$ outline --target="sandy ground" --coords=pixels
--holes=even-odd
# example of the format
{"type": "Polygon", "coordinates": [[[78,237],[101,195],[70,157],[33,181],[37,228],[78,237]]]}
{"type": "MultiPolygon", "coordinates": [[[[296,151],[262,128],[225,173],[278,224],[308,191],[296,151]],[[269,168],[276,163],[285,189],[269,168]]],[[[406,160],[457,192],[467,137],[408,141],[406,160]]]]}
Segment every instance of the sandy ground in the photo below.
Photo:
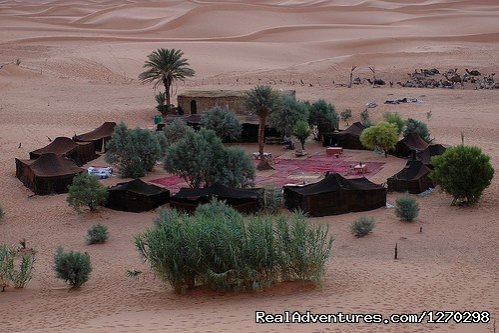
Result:
{"type": "MultiPolygon", "coordinates": [[[[67,136],[93,129],[104,121],[120,121],[139,126],[150,125],[155,114],[152,86],[139,84],[137,78],[147,54],[160,47],[181,48],[197,73],[196,77],[178,85],[178,91],[194,88],[250,88],[257,84],[271,84],[280,89],[296,89],[298,98],[312,100],[324,98],[341,110],[352,108],[355,121],[367,102],[374,100],[380,105],[370,112],[375,121],[387,110],[425,121],[427,112],[433,112],[428,125],[437,142],[450,145],[460,143],[462,131],[467,144],[479,145],[491,158],[496,170],[499,165],[499,90],[448,89],[374,88],[367,85],[345,88],[351,66],[358,66],[354,76],[371,77],[368,66],[375,67],[377,76],[390,81],[405,81],[414,69],[435,67],[444,72],[451,68],[477,69],[486,75],[498,70],[499,50],[499,4],[494,0],[335,0],[314,1],[256,0],[247,5],[242,1],[122,1],[114,0],[0,1],[0,97],[0,204],[7,213],[0,225],[0,243],[16,244],[23,237],[38,253],[34,278],[25,290],[10,289],[0,295],[0,332],[235,332],[493,332],[493,324],[306,324],[255,324],[255,310],[277,313],[308,310],[318,313],[419,313],[424,310],[489,311],[497,317],[499,305],[499,228],[497,215],[499,184],[497,176],[477,207],[449,207],[450,197],[438,192],[419,199],[422,209],[419,219],[410,225],[397,220],[392,210],[380,209],[371,212],[310,219],[311,224],[329,223],[335,240],[322,289],[309,289],[291,283],[260,293],[225,294],[197,291],[179,297],[160,283],[141,260],[133,246],[133,236],[151,226],[154,213],[132,214],[101,209],[98,213],[77,215],[65,204],[66,195],[35,197],[15,178],[14,157],[27,158],[28,152],[48,144],[48,137],[67,136]],[[81,290],[71,291],[53,275],[53,255],[57,246],[89,252],[94,268],[91,279],[81,290]],[[376,217],[377,225],[372,235],[358,240],[349,233],[350,222],[363,215],[376,217]],[[104,245],[85,246],[84,233],[95,222],[104,222],[110,229],[110,240],[104,245]],[[422,104],[384,105],[383,100],[406,97],[421,98],[422,104]],[[130,268],[145,272],[136,280],[125,275],[130,268]],[[398,243],[400,260],[393,261],[393,246],[398,243]],[[8,63],[20,58],[20,66],[8,63]]],[[[371,179],[380,183],[400,169],[404,162],[390,156],[383,170],[371,179]]],[[[385,160],[368,152],[364,160],[385,160]]],[[[165,173],[158,169],[146,179],[156,178],[165,173]]],[[[389,194],[392,204],[398,195],[389,194]]],[[[321,149],[309,143],[310,150],[321,149]]]]}

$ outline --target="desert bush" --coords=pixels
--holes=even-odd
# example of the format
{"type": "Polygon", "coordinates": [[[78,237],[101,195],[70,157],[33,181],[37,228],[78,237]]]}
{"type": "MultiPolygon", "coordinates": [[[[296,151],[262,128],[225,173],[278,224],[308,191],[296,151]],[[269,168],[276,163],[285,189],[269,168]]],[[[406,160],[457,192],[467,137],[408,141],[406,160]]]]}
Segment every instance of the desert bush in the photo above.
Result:
{"type": "Polygon", "coordinates": [[[86,242],[88,245],[95,244],[104,243],[107,241],[108,237],[108,228],[104,225],[100,223],[96,223],[87,231],[86,242]]]}
{"type": "Polygon", "coordinates": [[[105,158],[107,162],[117,165],[119,168],[120,176],[124,178],[138,178],[144,176],[148,171],[152,171],[155,164],[161,157],[163,151],[160,145],[160,141],[157,135],[148,130],[139,128],[129,129],[124,123],[120,123],[115,128],[112,138],[108,143],[105,158]]]}
{"type": "Polygon", "coordinates": [[[309,112],[309,124],[317,126],[319,138],[323,134],[330,133],[338,128],[339,121],[339,117],[337,114],[334,106],[322,99],[310,104],[309,112]]]}
{"type": "Polygon", "coordinates": [[[402,221],[406,221],[411,222],[416,219],[419,213],[420,208],[418,203],[416,199],[408,195],[396,199],[395,211],[395,215],[401,219],[402,221]]]}
{"type": "Polygon", "coordinates": [[[449,148],[440,156],[434,156],[431,161],[434,168],[430,175],[433,180],[440,185],[443,191],[450,194],[453,198],[452,204],[454,205],[458,200],[462,200],[466,203],[470,205],[476,204],[480,199],[484,190],[490,185],[494,175],[494,169],[490,162],[490,157],[482,152],[480,148],[472,146],[460,145],[449,148]]]}
{"type": "Polygon", "coordinates": [[[20,259],[18,259],[19,263],[19,269],[16,268],[16,258],[20,255],[14,247],[3,244],[0,247],[0,286],[3,292],[7,286],[12,285],[16,288],[24,288],[31,279],[33,274],[31,274],[35,261],[35,251],[31,250],[22,253],[20,259]]]}
{"type": "Polygon", "coordinates": [[[235,141],[239,139],[241,135],[242,128],[240,123],[233,111],[216,106],[206,111],[203,115],[202,121],[203,125],[206,129],[213,130],[219,138],[223,141],[235,141]]]}
{"type": "Polygon", "coordinates": [[[194,215],[181,214],[175,211],[161,212],[155,223],[155,227],[135,237],[136,247],[159,277],[166,283],[170,284],[176,292],[182,292],[197,285],[205,285],[218,291],[241,290],[257,290],[282,280],[300,280],[304,282],[310,281],[319,284],[325,272],[324,267],[329,255],[333,239],[328,233],[327,229],[313,227],[305,221],[304,216],[295,216],[291,224],[286,217],[254,216],[245,221],[240,213],[220,202],[214,201],[199,207],[194,215]]]}
{"type": "Polygon", "coordinates": [[[54,269],[56,273],[56,277],[63,280],[74,288],[80,288],[84,283],[88,281],[92,268],[89,255],[73,251],[69,252],[64,252],[62,247],[59,246],[54,257],[55,264],[54,269]]]}
{"type": "Polygon", "coordinates": [[[294,125],[297,121],[302,120],[307,121],[309,117],[309,109],[306,103],[296,99],[296,97],[291,95],[283,95],[282,98],[283,105],[281,109],[278,109],[270,114],[268,117],[268,121],[271,126],[275,128],[278,132],[285,136],[290,136],[294,125]]]}
{"type": "Polygon", "coordinates": [[[375,222],[374,218],[370,217],[365,217],[363,216],[353,222],[351,226],[351,232],[357,237],[362,237],[367,235],[372,231],[375,226],[375,222]]]}
{"type": "Polygon", "coordinates": [[[346,123],[348,127],[348,121],[352,116],[352,110],[350,109],[345,109],[344,111],[340,112],[340,117],[342,121],[346,122],[346,123]]]}
{"type": "Polygon", "coordinates": [[[99,205],[103,205],[107,201],[108,195],[108,191],[106,187],[100,184],[98,178],[87,173],[84,172],[74,177],[72,185],[68,186],[68,192],[67,201],[70,207],[74,208],[77,212],[81,212],[83,207],[88,207],[91,211],[95,211],[99,205]]]}
{"type": "Polygon", "coordinates": [[[218,182],[229,186],[240,187],[247,187],[254,183],[255,172],[253,163],[251,159],[242,148],[235,147],[225,148],[221,140],[216,135],[213,130],[202,129],[197,132],[191,131],[187,132],[185,137],[169,148],[166,157],[164,164],[165,170],[182,178],[193,188],[206,187],[218,182]]]}
{"type": "Polygon", "coordinates": [[[373,126],[373,122],[371,121],[368,109],[364,109],[360,114],[361,122],[366,128],[373,126]]]}
{"type": "Polygon", "coordinates": [[[406,126],[403,133],[404,137],[411,133],[417,133],[424,141],[428,142],[428,143],[432,141],[430,137],[430,133],[426,124],[420,121],[410,118],[406,120],[406,126]]]}
{"type": "Polygon", "coordinates": [[[383,149],[385,153],[386,158],[389,150],[394,148],[398,140],[397,129],[395,125],[385,122],[380,122],[375,125],[365,129],[362,133],[360,139],[362,145],[369,149],[379,148],[383,149]]]}
{"type": "Polygon", "coordinates": [[[391,113],[393,112],[387,112],[383,114],[383,117],[385,121],[396,126],[398,134],[400,135],[404,129],[405,123],[403,119],[401,117],[397,112],[391,113]]]}

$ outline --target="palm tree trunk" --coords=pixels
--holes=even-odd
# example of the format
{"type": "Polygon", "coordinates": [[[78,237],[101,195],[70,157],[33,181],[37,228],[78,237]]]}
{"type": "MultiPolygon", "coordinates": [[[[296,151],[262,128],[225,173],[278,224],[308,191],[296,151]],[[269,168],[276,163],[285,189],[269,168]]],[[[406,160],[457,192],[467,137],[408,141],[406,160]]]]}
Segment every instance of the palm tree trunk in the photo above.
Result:
{"type": "Polygon", "coordinates": [[[263,160],[264,156],[264,149],[265,131],[266,119],[265,115],[259,115],[259,134],[258,138],[259,150],[259,154],[260,160],[263,160]]]}
{"type": "Polygon", "coordinates": [[[302,150],[303,151],[305,151],[304,144],[305,146],[305,140],[301,141],[299,142],[301,142],[302,150]]]}
{"type": "Polygon", "coordinates": [[[167,109],[168,111],[171,104],[171,96],[170,92],[171,86],[171,80],[167,78],[163,79],[163,81],[165,89],[165,101],[167,109]]]}

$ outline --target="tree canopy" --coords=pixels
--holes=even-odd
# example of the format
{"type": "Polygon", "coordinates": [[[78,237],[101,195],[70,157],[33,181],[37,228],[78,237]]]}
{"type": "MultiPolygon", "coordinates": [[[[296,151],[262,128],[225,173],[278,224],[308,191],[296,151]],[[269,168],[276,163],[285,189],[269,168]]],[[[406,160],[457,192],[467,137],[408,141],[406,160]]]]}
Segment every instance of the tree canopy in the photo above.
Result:
{"type": "Polygon", "coordinates": [[[202,121],[203,125],[206,129],[213,130],[222,141],[234,141],[240,138],[242,129],[241,125],[234,112],[227,109],[216,106],[206,111],[203,115],[202,121]]]}
{"type": "Polygon", "coordinates": [[[339,117],[335,111],[335,107],[331,104],[320,98],[319,100],[311,104],[309,108],[310,111],[309,116],[309,124],[313,126],[317,126],[318,130],[318,135],[320,136],[323,134],[330,133],[339,128],[339,117]]]}
{"type": "Polygon", "coordinates": [[[410,118],[406,120],[406,127],[403,133],[404,137],[408,135],[410,133],[417,133],[424,141],[428,142],[428,143],[432,141],[430,137],[430,133],[426,124],[423,122],[410,118]]]}
{"type": "Polygon", "coordinates": [[[375,125],[368,128],[364,129],[360,137],[360,141],[366,148],[371,149],[380,148],[385,151],[385,157],[387,157],[388,151],[394,148],[398,140],[398,135],[396,126],[387,122],[380,122],[375,125]]]}
{"type": "Polygon", "coordinates": [[[397,127],[397,131],[399,135],[401,134],[404,128],[405,124],[404,120],[401,117],[397,112],[391,113],[393,112],[387,112],[383,114],[383,117],[386,122],[393,124],[397,127]]]}
{"type": "Polygon", "coordinates": [[[311,130],[309,125],[307,121],[303,120],[298,120],[293,128],[293,135],[300,141],[302,148],[302,150],[305,150],[305,144],[306,140],[311,134],[311,130]]]}
{"type": "Polygon", "coordinates": [[[438,183],[444,191],[450,194],[453,198],[452,204],[455,204],[457,200],[461,200],[470,205],[476,204],[479,201],[484,190],[490,185],[494,175],[494,170],[490,162],[490,157],[482,152],[480,148],[473,146],[458,145],[447,149],[442,155],[432,157],[431,162],[434,168],[430,175],[432,179],[438,183]]]}
{"type": "Polygon", "coordinates": [[[292,130],[297,121],[302,120],[307,121],[309,117],[309,113],[308,106],[304,102],[297,100],[295,96],[289,95],[282,95],[283,103],[283,107],[270,114],[268,120],[272,127],[281,133],[286,136],[290,136],[292,134],[292,130]]]}

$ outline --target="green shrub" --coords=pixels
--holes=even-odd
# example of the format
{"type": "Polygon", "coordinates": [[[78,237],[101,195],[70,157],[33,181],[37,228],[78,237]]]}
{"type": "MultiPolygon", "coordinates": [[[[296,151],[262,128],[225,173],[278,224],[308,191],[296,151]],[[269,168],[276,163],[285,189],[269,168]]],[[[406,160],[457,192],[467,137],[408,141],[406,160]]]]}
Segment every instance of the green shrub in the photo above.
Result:
{"type": "Polygon", "coordinates": [[[319,138],[323,134],[331,133],[338,128],[339,122],[339,117],[337,114],[334,106],[322,99],[310,104],[309,124],[317,126],[319,138]]]}
{"type": "Polygon", "coordinates": [[[403,119],[401,117],[397,112],[391,113],[392,112],[387,112],[383,114],[383,117],[385,121],[396,126],[398,134],[402,133],[405,123],[403,119]]]}
{"type": "Polygon", "coordinates": [[[55,262],[55,266],[54,269],[56,273],[56,277],[63,280],[74,288],[80,288],[84,283],[88,281],[90,273],[92,272],[92,268],[89,255],[77,252],[64,252],[62,247],[58,247],[54,258],[55,262]]]}
{"type": "Polygon", "coordinates": [[[68,188],[68,192],[67,201],[70,207],[74,208],[77,212],[81,212],[82,207],[88,207],[91,211],[95,211],[98,206],[105,204],[108,197],[108,191],[105,186],[101,185],[97,177],[88,174],[85,172],[73,177],[73,183],[68,188]]]}
{"type": "Polygon", "coordinates": [[[87,232],[86,241],[87,245],[104,243],[107,241],[108,237],[108,230],[106,226],[101,224],[102,223],[98,223],[94,224],[87,232]]]}
{"type": "Polygon", "coordinates": [[[200,206],[194,215],[181,214],[175,211],[162,211],[155,221],[155,227],[137,236],[135,240],[136,247],[159,277],[174,288],[175,292],[182,292],[197,285],[205,285],[215,290],[223,291],[234,290],[258,290],[280,281],[297,280],[319,284],[325,272],[324,267],[329,255],[333,239],[328,234],[328,230],[321,227],[313,227],[305,221],[304,217],[295,215],[291,224],[286,217],[254,216],[245,221],[238,212],[222,203],[214,201],[206,205],[200,206]]]}
{"type": "Polygon", "coordinates": [[[428,143],[432,141],[430,137],[430,133],[426,124],[420,121],[410,118],[406,120],[406,127],[403,133],[404,137],[411,133],[417,133],[424,141],[428,142],[428,143]]]}
{"type": "Polygon", "coordinates": [[[398,140],[397,130],[396,126],[387,122],[382,121],[373,126],[369,127],[362,131],[360,138],[362,145],[369,149],[374,149],[379,148],[383,149],[385,153],[386,158],[389,150],[394,148],[398,140]]]}
{"type": "Polygon", "coordinates": [[[240,123],[233,111],[216,106],[206,111],[203,115],[203,125],[206,129],[213,130],[219,138],[223,141],[234,141],[239,139],[241,135],[242,128],[240,123]]]}
{"type": "Polygon", "coordinates": [[[367,235],[372,231],[375,226],[375,222],[374,218],[370,217],[360,217],[360,218],[353,222],[351,226],[351,232],[357,237],[362,237],[367,235]]]}
{"type": "Polygon", "coordinates": [[[360,115],[361,121],[365,128],[369,128],[369,127],[373,126],[373,122],[371,121],[368,109],[364,109],[364,111],[362,111],[360,115]]]}
{"type": "Polygon", "coordinates": [[[107,149],[105,157],[106,162],[118,165],[120,176],[124,178],[136,178],[143,177],[148,171],[152,171],[156,163],[161,157],[164,150],[160,147],[160,140],[156,134],[148,130],[139,128],[129,129],[123,122],[116,126],[111,139],[107,144],[107,149]]]}
{"type": "Polygon", "coordinates": [[[166,138],[166,149],[179,141],[187,136],[187,133],[191,133],[195,131],[190,127],[181,119],[176,119],[171,123],[166,125],[163,129],[163,133],[166,138]]]}
{"type": "Polygon", "coordinates": [[[280,212],[284,206],[283,191],[281,187],[274,187],[268,186],[270,187],[264,187],[263,206],[265,211],[270,214],[275,214],[280,212]]]}
{"type": "Polygon", "coordinates": [[[408,221],[410,222],[417,218],[420,209],[417,200],[412,197],[408,195],[406,196],[396,199],[395,213],[397,217],[404,221],[408,221]]]}
{"type": "Polygon", "coordinates": [[[307,139],[311,134],[311,130],[309,125],[307,121],[302,120],[298,120],[293,128],[293,135],[299,140],[301,144],[302,150],[305,150],[305,143],[307,139]]]}
{"type": "Polygon", "coordinates": [[[442,189],[453,197],[453,206],[457,200],[461,200],[470,205],[476,204],[479,201],[484,190],[490,185],[494,175],[494,169],[490,162],[490,157],[482,152],[480,148],[472,146],[459,145],[447,149],[442,155],[433,157],[431,161],[434,168],[430,175],[433,180],[440,185],[442,189]]]}
{"type": "Polygon", "coordinates": [[[168,113],[168,106],[164,103],[166,103],[166,98],[164,92],[159,91],[155,96],[155,100],[157,103],[156,109],[163,115],[169,114],[168,113]]]}
{"type": "Polygon", "coordinates": [[[19,255],[18,251],[14,247],[3,244],[0,247],[0,287],[2,287],[2,291],[4,291],[6,287],[12,284],[16,288],[24,288],[31,279],[33,274],[31,274],[35,261],[35,251],[31,250],[22,253],[19,264],[19,269],[16,269],[16,259],[19,255]]]}

